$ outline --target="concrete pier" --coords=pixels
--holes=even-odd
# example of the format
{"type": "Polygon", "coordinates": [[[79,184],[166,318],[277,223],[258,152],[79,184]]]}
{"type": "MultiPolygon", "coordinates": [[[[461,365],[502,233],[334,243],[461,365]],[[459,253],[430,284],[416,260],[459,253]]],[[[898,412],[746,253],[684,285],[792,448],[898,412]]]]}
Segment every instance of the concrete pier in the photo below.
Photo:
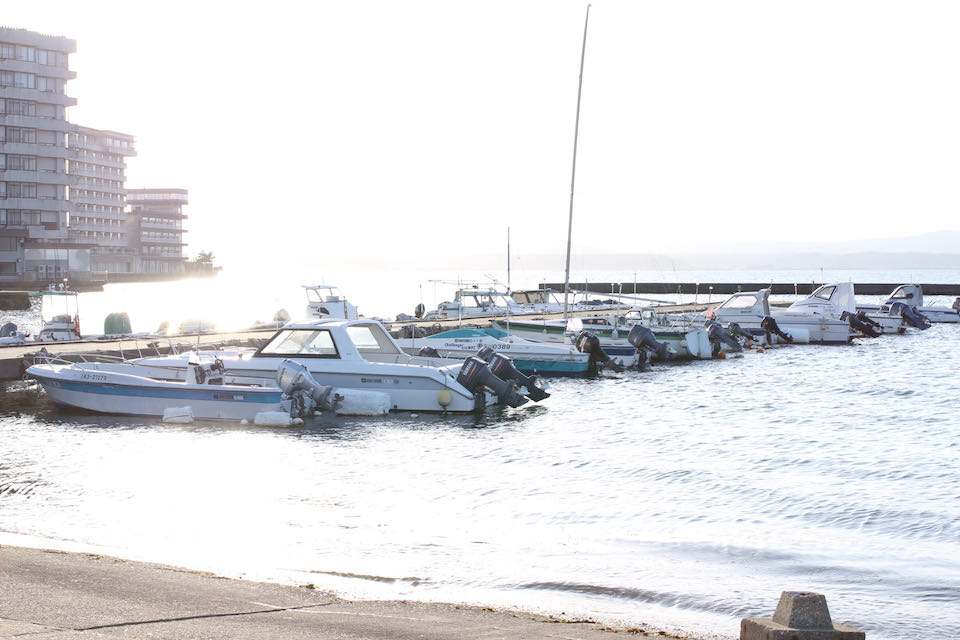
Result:
{"type": "MultiPolygon", "coordinates": [[[[664,295],[730,295],[741,291],[748,292],[770,287],[772,295],[809,295],[824,282],[796,282],[784,283],[756,282],[750,283],[710,282],[578,282],[569,284],[571,290],[586,291],[604,296],[651,294],[664,295]]],[[[898,286],[909,283],[855,283],[856,295],[866,295],[887,296],[898,286]]],[[[934,284],[920,284],[925,296],[960,296],[960,284],[934,284]]],[[[562,292],[564,287],[563,283],[544,283],[540,287],[562,292]]]]}

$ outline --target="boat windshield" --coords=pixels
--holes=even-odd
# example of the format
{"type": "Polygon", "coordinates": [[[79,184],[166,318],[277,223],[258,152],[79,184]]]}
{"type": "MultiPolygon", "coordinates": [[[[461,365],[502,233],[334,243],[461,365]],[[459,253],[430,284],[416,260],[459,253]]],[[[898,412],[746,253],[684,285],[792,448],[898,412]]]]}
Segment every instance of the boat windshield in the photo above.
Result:
{"type": "Polygon", "coordinates": [[[309,329],[284,329],[277,333],[270,341],[254,354],[254,357],[286,357],[291,356],[306,357],[339,358],[339,354],[329,330],[309,329]]]}
{"type": "Polygon", "coordinates": [[[836,286],[824,286],[817,290],[812,296],[825,300],[830,300],[836,290],[836,286]]]}
{"type": "Polygon", "coordinates": [[[361,354],[383,354],[396,355],[402,353],[382,327],[376,324],[354,324],[346,328],[347,333],[353,343],[361,354]]]}
{"type": "Polygon", "coordinates": [[[756,295],[751,293],[742,295],[736,294],[723,303],[719,308],[730,309],[748,309],[753,307],[757,304],[757,299],[756,295]]]}

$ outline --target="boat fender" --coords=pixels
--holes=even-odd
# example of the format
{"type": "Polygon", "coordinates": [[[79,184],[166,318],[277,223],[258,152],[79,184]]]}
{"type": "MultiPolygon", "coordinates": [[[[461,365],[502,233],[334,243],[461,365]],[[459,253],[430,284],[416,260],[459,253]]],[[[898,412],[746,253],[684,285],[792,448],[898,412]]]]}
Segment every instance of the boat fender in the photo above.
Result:
{"type": "Polygon", "coordinates": [[[503,380],[513,381],[526,390],[525,395],[534,402],[538,402],[547,398],[551,395],[540,387],[536,376],[527,376],[517,370],[511,358],[495,351],[487,346],[478,351],[477,356],[487,363],[494,375],[503,380]]]}
{"type": "Polygon", "coordinates": [[[618,372],[623,370],[623,366],[605,353],[601,347],[599,339],[593,334],[584,330],[578,334],[575,341],[575,345],[578,351],[589,354],[591,364],[611,369],[618,372]]]}
{"type": "Polygon", "coordinates": [[[778,336],[788,343],[792,343],[794,341],[792,336],[782,331],[775,320],[772,316],[767,315],[762,318],[760,325],[762,329],[764,329],[767,343],[772,344],[772,334],[778,336]]]}
{"type": "Polygon", "coordinates": [[[853,330],[869,337],[879,337],[880,333],[875,330],[872,326],[860,320],[856,315],[844,310],[841,314],[840,319],[846,321],[853,330]]]}
{"type": "Polygon", "coordinates": [[[450,391],[446,389],[442,389],[438,394],[438,403],[444,410],[451,404],[452,400],[452,395],[450,391]]]}
{"type": "Polygon", "coordinates": [[[644,349],[655,355],[657,360],[665,361],[673,359],[674,355],[669,347],[665,342],[661,342],[657,340],[653,331],[648,328],[641,325],[634,325],[631,330],[628,336],[628,342],[636,348],[638,352],[644,349]]]}
{"type": "Polygon", "coordinates": [[[505,381],[496,376],[490,369],[486,362],[475,356],[470,356],[464,361],[456,378],[457,382],[470,391],[475,393],[482,387],[488,388],[497,396],[499,400],[515,408],[520,406],[527,402],[526,398],[518,392],[516,384],[512,381],[505,381]]]}

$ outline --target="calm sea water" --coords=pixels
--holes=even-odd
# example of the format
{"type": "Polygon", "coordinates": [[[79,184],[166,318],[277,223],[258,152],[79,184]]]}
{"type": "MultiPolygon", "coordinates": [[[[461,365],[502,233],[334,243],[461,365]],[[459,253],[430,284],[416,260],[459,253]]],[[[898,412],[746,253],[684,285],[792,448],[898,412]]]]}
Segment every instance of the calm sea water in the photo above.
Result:
{"type": "MultiPolygon", "coordinates": [[[[320,417],[299,428],[279,430],[220,423],[166,424],[143,418],[105,417],[55,408],[41,392],[15,382],[0,397],[0,543],[82,550],[207,570],[230,576],[319,586],[352,597],[457,601],[516,607],[631,626],[655,626],[707,638],[737,638],[740,617],[770,616],[783,589],[824,592],[834,619],[866,631],[872,640],[956,637],[960,624],[960,326],[936,325],[931,330],[865,341],[850,347],[792,346],[720,361],[655,366],[650,372],[551,381],[553,396],[541,405],[467,416],[399,415],[373,419],[320,417]]],[[[123,298],[132,317],[176,310],[175,300],[192,300],[194,283],[108,291],[81,301],[81,306],[116,311],[114,295],[123,298]],[[143,305],[140,295],[161,304],[143,305]]],[[[383,304],[385,316],[418,303],[418,284],[373,300],[378,284],[372,277],[347,289],[362,310],[383,304]]],[[[297,281],[288,302],[275,288],[258,293],[266,308],[298,302],[297,281]]],[[[910,281],[906,274],[875,274],[860,281],[910,281]]],[[[914,281],[957,281],[958,273],[947,273],[914,281]]],[[[737,274],[707,274],[724,281],[737,274]]]]}

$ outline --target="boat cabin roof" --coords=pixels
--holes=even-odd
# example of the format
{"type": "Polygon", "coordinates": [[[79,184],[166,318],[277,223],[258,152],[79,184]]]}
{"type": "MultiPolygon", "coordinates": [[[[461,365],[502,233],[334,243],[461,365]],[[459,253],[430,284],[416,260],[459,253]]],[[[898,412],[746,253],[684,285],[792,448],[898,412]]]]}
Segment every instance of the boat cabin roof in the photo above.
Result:
{"type": "Polygon", "coordinates": [[[285,325],[259,349],[253,354],[253,358],[281,357],[347,359],[355,360],[360,359],[368,360],[377,356],[395,356],[403,353],[391,336],[379,322],[369,319],[358,320],[320,319],[321,320],[292,322],[285,325]]]}

